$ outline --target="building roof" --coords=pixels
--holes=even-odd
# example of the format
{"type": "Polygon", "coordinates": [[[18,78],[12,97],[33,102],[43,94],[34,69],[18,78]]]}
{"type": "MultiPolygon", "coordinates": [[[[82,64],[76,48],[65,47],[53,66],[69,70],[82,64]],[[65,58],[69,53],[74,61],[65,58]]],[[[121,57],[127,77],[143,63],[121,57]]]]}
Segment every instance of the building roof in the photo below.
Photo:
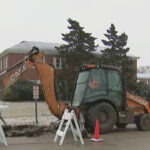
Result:
{"type": "Polygon", "coordinates": [[[137,79],[150,79],[150,73],[146,72],[148,73],[137,73],[137,79]]]}
{"type": "MultiPolygon", "coordinates": [[[[59,46],[63,44],[61,43],[49,43],[45,42],[29,41],[22,41],[22,42],[2,51],[0,54],[0,58],[8,54],[9,53],[28,53],[32,48],[34,46],[39,48],[39,50],[43,51],[47,54],[53,55],[57,55],[58,53],[55,47],[59,47],[59,46]]],[[[105,48],[106,47],[99,46],[96,51],[95,53],[97,54],[101,54],[101,51],[99,50],[104,50],[105,48]]],[[[139,57],[131,55],[128,55],[133,59],[139,59],[139,57]]]]}
{"type": "Polygon", "coordinates": [[[0,57],[2,57],[8,54],[9,53],[28,53],[33,47],[34,46],[39,48],[39,50],[43,51],[47,54],[53,54],[53,55],[57,54],[56,48],[54,48],[58,46],[58,47],[62,44],[58,43],[48,43],[44,42],[28,41],[23,41],[21,42],[20,43],[13,46],[7,49],[6,49],[0,53],[0,57]]]}

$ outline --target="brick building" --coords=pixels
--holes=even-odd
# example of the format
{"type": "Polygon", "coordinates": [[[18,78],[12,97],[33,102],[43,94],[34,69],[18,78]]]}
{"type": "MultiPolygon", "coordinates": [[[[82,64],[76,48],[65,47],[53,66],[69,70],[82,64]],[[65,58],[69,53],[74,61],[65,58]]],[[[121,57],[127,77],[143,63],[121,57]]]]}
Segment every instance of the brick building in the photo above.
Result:
{"type": "Polygon", "coordinates": [[[149,86],[150,86],[150,73],[138,73],[137,76],[138,81],[141,82],[142,82],[146,84],[149,86]]]}
{"type": "MultiPolygon", "coordinates": [[[[43,42],[27,41],[23,41],[18,44],[14,45],[14,46],[7,49],[6,49],[0,53],[0,73],[6,70],[11,67],[11,66],[15,64],[20,60],[24,58],[25,56],[32,48],[34,46],[38,47],[41,51],[44,51],[46,58],[45,56],[46,63],[51,64],[53,64],[55,67],[57,72],[59,72],[62,68],[62,62],[61,58],[58,57],[58,53],[55,47],[58,46],[62,45],[58,43],[47,43],[43,42]]],[[[35,69],[33,69],[23,74],[23,79],[31,80],[33,81],[38,80],[38,77],[35,69]]],[[[131,57],[134,62],[134,66],[136,70],[137,68],[137,61],[138,57],[132,56],[131,57]]],[[[98,49],[96,53],[100,54],[100,49],[98,49]]],[[[101,47],[102,50],[105,47],[101,47]]]]}
{"type": "Polygon", "coordinates": [[[137,73],[138,71],[137,76],[137,78],[139,82],[142,82],[148,85],[149,87],[150,85],[150,66],[141,66],[140,68],[139,66],[137,73]]]}
{"type": "MultiPolygon", "coordinates": [[[[0,53],[0,73],[1,73],[9,68],[13,65],[17,63],[19,61],[23,59],[26,55],[32,48],[34,46],[38,47],[40,51],[44,51],[45,55],[45,59],[46,63],[54,65],[57,71],[61,70],[62,68],[62,63],[61,58],[57,57],[58,53],[55,48],[55,46],[60,46],[60,44],[58,43],[51,43],[39,42],[27,41],[23,41],[18,44],[14,45],[14,46],[9,48],[5,50],[0,53]]],[[[25,79],[33,81],[38,80],[38,77],[35,69],[31,69],[23,74],[22,78],[25,79]]]]}

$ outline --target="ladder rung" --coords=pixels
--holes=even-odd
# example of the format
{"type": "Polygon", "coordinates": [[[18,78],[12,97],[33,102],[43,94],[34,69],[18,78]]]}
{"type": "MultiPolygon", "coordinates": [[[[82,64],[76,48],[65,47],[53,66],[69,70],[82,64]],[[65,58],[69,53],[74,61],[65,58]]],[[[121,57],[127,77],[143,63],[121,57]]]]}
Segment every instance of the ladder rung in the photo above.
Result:
{"type": "Polygon", "coordinates": [[[65,112],[62,118],[62,119],[67,120],[69,120],[71,113],[67,113],[65,112]]]}
{"type": "Polygon", "coordinates": [[[58,130],[56,134],[59,136],[63,136],[63,133],[65,132],[58,130]]]}

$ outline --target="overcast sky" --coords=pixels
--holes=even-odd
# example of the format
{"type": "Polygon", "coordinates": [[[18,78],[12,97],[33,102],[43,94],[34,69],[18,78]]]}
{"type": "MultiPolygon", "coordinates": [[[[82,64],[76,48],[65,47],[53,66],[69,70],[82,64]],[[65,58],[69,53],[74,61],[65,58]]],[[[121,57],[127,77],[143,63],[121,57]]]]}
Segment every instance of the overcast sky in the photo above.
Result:
{"type": "Polygon", "coordinates": [[[93,36],[97,38],[96,43],[103,47],[101,40],[105,38],[103,34],[107,32],[106,31],[110,26],[112,22],[118,31],[119,34],[125,32],[128,36],[128,47],[130,47],[130,54],[141,57],[138,61],[138,66],[150,65],[149,53],[150,51],[150,37],[149,39],[150,31],[150,1],[148,0],[0,0],[0,51],[1,51],[18,43],[25,40],[28,41],[39,41],[44,42],[63,43],[61,33],[66,33],[70,31],[67,28],[68,24],[67,19],[70,18],[75,20],[79,22],[86,32],[90,32],[93,36]]]}

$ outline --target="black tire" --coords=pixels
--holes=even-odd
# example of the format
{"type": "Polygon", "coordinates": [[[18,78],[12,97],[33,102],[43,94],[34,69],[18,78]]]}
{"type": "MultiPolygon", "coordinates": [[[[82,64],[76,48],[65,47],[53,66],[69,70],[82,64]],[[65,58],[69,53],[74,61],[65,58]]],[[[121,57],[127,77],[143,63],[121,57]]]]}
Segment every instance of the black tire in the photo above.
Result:
{"type": "Polygon", "coordinates": [[[138,129],[138,130],[143,131],[149,131],[150,129],[150,115],[145,113],[141,115],[136,118],[136,125],[138,129]]]}
{"type": "Polygon", "coordinates": [[[90,131],[94,132],[95,128],[96,120],[100,120],[99,121],[100,126],[99,124],[100,133],[106,133],[111,131],[116,122],[116,112],[115,110],[110,104],[106,103],[97,103],[99,104],[94,104],[96,105],[91,106],[87,113],[86,118],[86,124],[88,128],[89,130],[90,128],[90,131]]]}
{"type": "Polygon", "coordinates": [[[117,122],[116,124],[117,128],[122,128],[122,129],[126,127],[127,125],[127,123],[121,123],[117,122]]]}

